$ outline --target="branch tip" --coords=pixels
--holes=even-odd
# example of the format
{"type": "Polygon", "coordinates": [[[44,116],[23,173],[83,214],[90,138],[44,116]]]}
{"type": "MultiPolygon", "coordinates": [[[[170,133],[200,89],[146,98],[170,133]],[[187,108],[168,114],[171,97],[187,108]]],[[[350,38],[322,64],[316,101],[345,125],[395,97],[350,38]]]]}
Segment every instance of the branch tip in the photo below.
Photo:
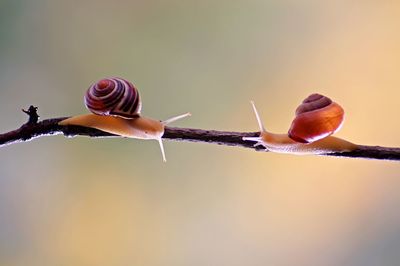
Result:
{"type": "Polygon", "coordinates": [[[40,116],[37,113],[38,108],[32,105],[26,110],[22,109],[22,111],[28,115],[29,117],[27,124],[37,124],[40,116]]]}

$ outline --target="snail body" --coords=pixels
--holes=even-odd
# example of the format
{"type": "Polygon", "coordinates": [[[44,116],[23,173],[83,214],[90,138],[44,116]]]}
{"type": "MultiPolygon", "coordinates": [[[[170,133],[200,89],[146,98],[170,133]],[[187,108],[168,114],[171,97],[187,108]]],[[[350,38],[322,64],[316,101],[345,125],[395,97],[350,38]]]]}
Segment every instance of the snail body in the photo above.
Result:
{"type": "Polygon", "coordinates": [[[138,117],[133,119],[125,119],[120,117],[112,116],[103,116],[92,114],[84,114],[69,118],[64,120],[59,123],[61,125],[75,125],[89,127],[98,129],[106,132],[124,137],[134,138],[139,139],[156,139],[161,138],[164,132],[164,128],[162,122],[149,118],[142,117],[138,117]]]}
{"type": "Polygon", "coordinates": [[[262,145],[269,151],[281,153],[301,154],[321,154],[351,151],[357,148],[357,145],[343,139],[332,136],[342,125],[344,120],[344,112],[342,107],[336,103],[331,101],[328,97],[318,94],[312,94],[306,98],[300,106],[296,110],[296,115],[287,134],[277,134],[269,132],[265,129],[258,112],[253,101],[251,102],[260,130],[260,136],[256,137],[244,137],[243,140],[252,141],[256,142],[255,146],[262,145]]]}
{"type": "Polygon", "coordinates": [[[93,113],[75,116],[61,121],[58,125],[72,125],[83,126],[98,129],[106,132],[124,137],[140,139],[152,139],[158,141],[161,149],[163,160],[166,161],[165,153],[163,147],[162,138],[166,125],[182,118],[190,116],[190,113],[183,114],[163,121],[159,121],[151,118],[147,118],[140,115],[141,107],[141,103],[137,89],[133,84],[126,80],[119,78],[103,79],[93,84],[87,91],[85,97],[85,106],[93,113]]]}

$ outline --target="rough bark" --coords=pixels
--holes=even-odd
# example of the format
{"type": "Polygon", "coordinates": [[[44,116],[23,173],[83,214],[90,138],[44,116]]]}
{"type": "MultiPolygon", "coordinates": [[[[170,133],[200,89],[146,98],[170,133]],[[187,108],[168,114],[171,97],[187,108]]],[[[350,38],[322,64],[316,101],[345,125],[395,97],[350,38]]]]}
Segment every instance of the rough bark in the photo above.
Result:
{"type": "MultiPolygon", "coordinates": [[[[57,124],[68,117],[53,118],[44,120],[38,122],[37,108],[32,106],[27,111],[22,110],[29,115],[29,119],[27,123],[23,124],[20,128],[0,135],[0,147],[20,142],[28,141],[38,137],[62,134],[67,137],[81,136],[96,137],[120,137],[115,135],[101,131],[96,129],[78,126],[61,126],[57,124]]],[[[170,127],[166,127],[163,139],[167,139],[177,141],[184,141],[199,142],[222,145],[233,146],[248,148],[258,151],[267,151],[259,146],[254,148],[254,143],[249,141],[243,141],[242,138],[247,137],[258,136],[260,132],[230,132],[210,130],[170,127]]],[[[400,161],[400,148],[375,146],[359,145],[358,149],[348,152],[323,154],[320,156],[329,156],[357,158],[400,161]]]]}

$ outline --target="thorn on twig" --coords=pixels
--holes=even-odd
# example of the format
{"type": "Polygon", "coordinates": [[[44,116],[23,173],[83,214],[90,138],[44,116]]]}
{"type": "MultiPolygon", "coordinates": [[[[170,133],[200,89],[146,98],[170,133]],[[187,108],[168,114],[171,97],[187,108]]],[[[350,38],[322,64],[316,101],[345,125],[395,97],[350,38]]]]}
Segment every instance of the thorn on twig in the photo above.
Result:
{"type": "Polygon", "coordinates": [[[28,120],[27,124],[35,124],[37,123],[40,116],[37,113],[38,107],[35,107],[32,105],[26,110],[23,109],[21,110],[29,116],[29,120],[28,120]]]}

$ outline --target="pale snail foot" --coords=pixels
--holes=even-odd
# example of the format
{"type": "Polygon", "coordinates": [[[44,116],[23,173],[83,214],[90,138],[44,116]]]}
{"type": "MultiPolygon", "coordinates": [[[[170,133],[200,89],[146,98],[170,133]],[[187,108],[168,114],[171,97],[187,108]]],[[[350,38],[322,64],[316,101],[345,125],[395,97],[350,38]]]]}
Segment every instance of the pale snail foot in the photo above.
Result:
{"type": "Polygon", "coordinates": [[[61,121],[57,124],[64,126],[71,125],[81,126],[98,129],[99,130],[124,137],[139,139],[153,139],[158,141],[162,155],[163,161],[166,162],[166,157],[162,139],[164,132],[165,125],[192,115],[189,112],[184,114],[173,117],[161,122],[153,119],[139,116],[131,119],[126,119],[121,117],[108,115],[84,114],[71,117],[61,121]]]}
{"type": "Polygon", "coordinates": [[[259,150],[270,151],[266,146],[265,148],[265,144],[264,146],[261,138],[262,137],[242,137],[242,140],[245,141],[253,141],[257,143],[253,144],[253,147],[256,148],[257,148],[261,146],[263,147],[259,150]]]}
{"type": "Polygon", "coordinates": [[[255,141],[254,147],[263,146],[265,150],[270,152],[290,154],[297,155],[312,155],[323,154],[336,153],[349,152],[354,150],[358,148],[358,145],[342,139],[335,137],[331,136],[312,143],[297,143],[292,140],[283,134],[273,134],[264,132],[263,135],[272,135],[277,138],[273,140],[267,140],[266,138],[258,137],[244,137],[243,140],[248,141],[255,141]]]}
{"type": "Polygon", "coordinates": [[[257,142],[252,146],[254,147],[263,146],[261,141],[262,141],[261,137],[242,137],[242,140],[245,141],[250,141],[257,142]]]}

